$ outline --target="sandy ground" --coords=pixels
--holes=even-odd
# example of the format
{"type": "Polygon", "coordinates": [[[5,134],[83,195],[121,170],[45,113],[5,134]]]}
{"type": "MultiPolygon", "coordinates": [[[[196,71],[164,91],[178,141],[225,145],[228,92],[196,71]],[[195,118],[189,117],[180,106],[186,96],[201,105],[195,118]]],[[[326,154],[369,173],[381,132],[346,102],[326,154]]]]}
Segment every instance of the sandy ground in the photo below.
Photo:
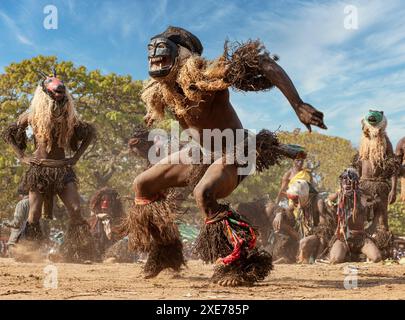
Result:
{"type": "Polygon", "coordinates": [[[168,271],[161,274],[156,279],[146,280],[142,279],[142,263],[130,264],[54,264],[57,274],[57,289],[47,288],[47,283],[55,284],[56,282],[46,282],[51,278],[46,272],[47,263],[18,263],[10,259],[0,259],[0,299],[173,299],[177,300],[200,299],[357,299],[405,299],[405,265],[368,264],[364,263],[333,266],[320,264],[310,265],[276,265],[275,269],[267,279],[253,287],[245,288],[225,288],[209,283],[209,278],[212,272],[212,266],[205,265],[198,261],[189,261],[186,269],[178,275],[168,271]],[[358,289],[345,290],[344,283],[348,266],[354,266],[358,269],[351,268],[352,275],[357,270],[357,281],[358,289]]]}

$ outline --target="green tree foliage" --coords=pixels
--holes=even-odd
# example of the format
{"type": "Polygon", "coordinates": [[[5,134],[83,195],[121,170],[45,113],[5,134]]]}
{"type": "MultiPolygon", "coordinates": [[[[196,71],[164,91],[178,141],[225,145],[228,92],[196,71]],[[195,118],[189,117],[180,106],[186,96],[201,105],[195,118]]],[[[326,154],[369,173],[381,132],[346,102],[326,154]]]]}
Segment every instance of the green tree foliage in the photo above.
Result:
{"type": "Polygon", "coordinates": [[[388,216],[389,218],[389,227],[391,231],[395,234],[400,235],[405,235],[405,203],[401,201],[398,200],[397,202],[392,205],[389,206],[388,216]]]}
{"type": "MultiPolygon", "coordinates": [[[[129,76],[120,76],[113,73],[104,75],[98,70],[90,71],[83,66],[76,66],[70,61],[58,61],[56,57],[39,56],[19,63],[13,63],[5,68],[5,73],[0,75],[0,120],[1,130],[17,119],[18,115],[25,111],[29,106],[30,100],[40,78],[38,70],[51,74],[52,67],[56,67],[57,74],[65,83],[75,99],[77,110],[82,119],[95,125],[97,132],[97,140],[89,149],[78,163],[76,169],[80,182],[81,194],[88,197],[94,190],[107,185],[117,188],[121,194],[128,194],[131,184],[137,172],[141,167],[141,162],[128,154],[127,142],[135,127],[140,123],[145,112],[144,107],[140,101],[140,92],[142,85],[140,81],[135,81],[129,76]]],[[[17,186],[26,167],[19,164],[11,148],[0,140],[0,203],[1,213],[9,213],[15,205],[17,186]]]]}

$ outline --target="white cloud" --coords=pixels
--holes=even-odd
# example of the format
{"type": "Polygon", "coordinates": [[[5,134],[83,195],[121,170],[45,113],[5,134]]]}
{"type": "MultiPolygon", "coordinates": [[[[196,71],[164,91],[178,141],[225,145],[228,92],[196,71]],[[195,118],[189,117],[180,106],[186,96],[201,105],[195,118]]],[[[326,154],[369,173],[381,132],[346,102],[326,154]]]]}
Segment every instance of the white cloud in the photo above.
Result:
{"type": "Polygon", "coordinates": [[[13,20],[13,19],[8,16],[8,15],[1,11],[0,12],[0,17],[4,24],[15,36],[17,40],[21,43],[25,45],[34,46],[34,44],[21,32],[19,28],[13,20]]]}
{"type": "Polygon", "coordinates": [[[24,36],[20,34],[16,34],[17,39],[23,44],[32,46],[34,44],[24,36]]]}

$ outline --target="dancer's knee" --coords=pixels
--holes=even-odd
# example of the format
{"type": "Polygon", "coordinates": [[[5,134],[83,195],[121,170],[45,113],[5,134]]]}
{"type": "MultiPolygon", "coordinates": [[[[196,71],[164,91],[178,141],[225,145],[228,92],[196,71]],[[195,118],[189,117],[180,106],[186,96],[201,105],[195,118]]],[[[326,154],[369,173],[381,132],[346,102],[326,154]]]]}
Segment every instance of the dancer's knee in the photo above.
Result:
{"type": "Polygon", "coordinates": [[[308,236],[306,237],[300,241],[300,246],[301,250],[305,252],[312,253],[312,251],[316,251],[319,241],[317,237],[315,236],[308,236]]]}
{"type": "Polygon", "coordinates": [[[346,255],[346,251],[339,245],[335,243],[336,244],[332,247],[329,258],[330,263],[335,264],[337,264],[345,262],[346,255]]]}
{"type": "Polygon", "coordinates": [[[374,263],[377,263],[381,261],[382,260],[382,256],[380,252],[372,252],[370,255],[369,259],[374,263]]]}
{"type": "Polygon", "coordinates": [[[339,255],[333,254],[331,254],[329,260],[331,264],[339,264],[344,262],[344,259],[342,259],[342,256],[338,254],[339,255]]]}
{"type": "Polygon", "coordinates": [[[363,248],[362,252],[366,254],[367,257],[371,262],[376,263],[380,262],[382,259],[382,255],[380,251],[370,240],[366,240],[365,246],[363,248]]]}
{"type": "Polygon", "coordinates": [[[146,179],[144,175],[140,174],[142,175],[137,176],[134,181],[133,184],[133,191],[134,191],[136,195],[143,195],[147,193],[148,180],[146,179]]]}

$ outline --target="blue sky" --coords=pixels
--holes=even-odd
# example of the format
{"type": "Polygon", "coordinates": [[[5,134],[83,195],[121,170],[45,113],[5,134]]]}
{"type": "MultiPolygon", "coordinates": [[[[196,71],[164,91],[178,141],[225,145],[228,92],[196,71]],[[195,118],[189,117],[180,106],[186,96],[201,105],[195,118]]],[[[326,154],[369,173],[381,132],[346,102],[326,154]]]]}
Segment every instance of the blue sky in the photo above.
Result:
{"type": "MultiPolygon", "coordinates": [[[[403,0],[326,1],[214,0],[202,1],[170,0],[138,1],[120,0],[116,1],[98,0],[0,0],[0,70],[9,63],[39,55],[56,55],[61,60],[71,60],[78,65],[84,65],[90,69],[99,69],[104,73],[130,74],[136,79],[147,79],[146,45],[150,37],[162,31],[169,25],[181,26],[195,33],[201,40],[204,46],[204,55],[208,58],[214,58],[221,54],[225,39],[244,41],[250,38],[260,38],[271,52],[280,55],[280,64],[291,77],[303,99],[324,112],[329,130],[325,133],[350,139],[354,145],[358,144],[360,132],[360,120],[369,108],[384,110],[389,122],[388,132],[394,144],[405,134],[405,7],[403,0]],[[54,4],[58,9],[59,23],[57,30],[46,30],[43,26],[44,6],[54,4]],[[359,26],[357,30],[344,29],[345,5],[357,6],[359,26]]],[[[298,127],[303,129],[282,94],[277,89],[264,93],[232,93],[232,101],[246,127],[253,129],[264,128],[290,130],[298,127]]]]}

